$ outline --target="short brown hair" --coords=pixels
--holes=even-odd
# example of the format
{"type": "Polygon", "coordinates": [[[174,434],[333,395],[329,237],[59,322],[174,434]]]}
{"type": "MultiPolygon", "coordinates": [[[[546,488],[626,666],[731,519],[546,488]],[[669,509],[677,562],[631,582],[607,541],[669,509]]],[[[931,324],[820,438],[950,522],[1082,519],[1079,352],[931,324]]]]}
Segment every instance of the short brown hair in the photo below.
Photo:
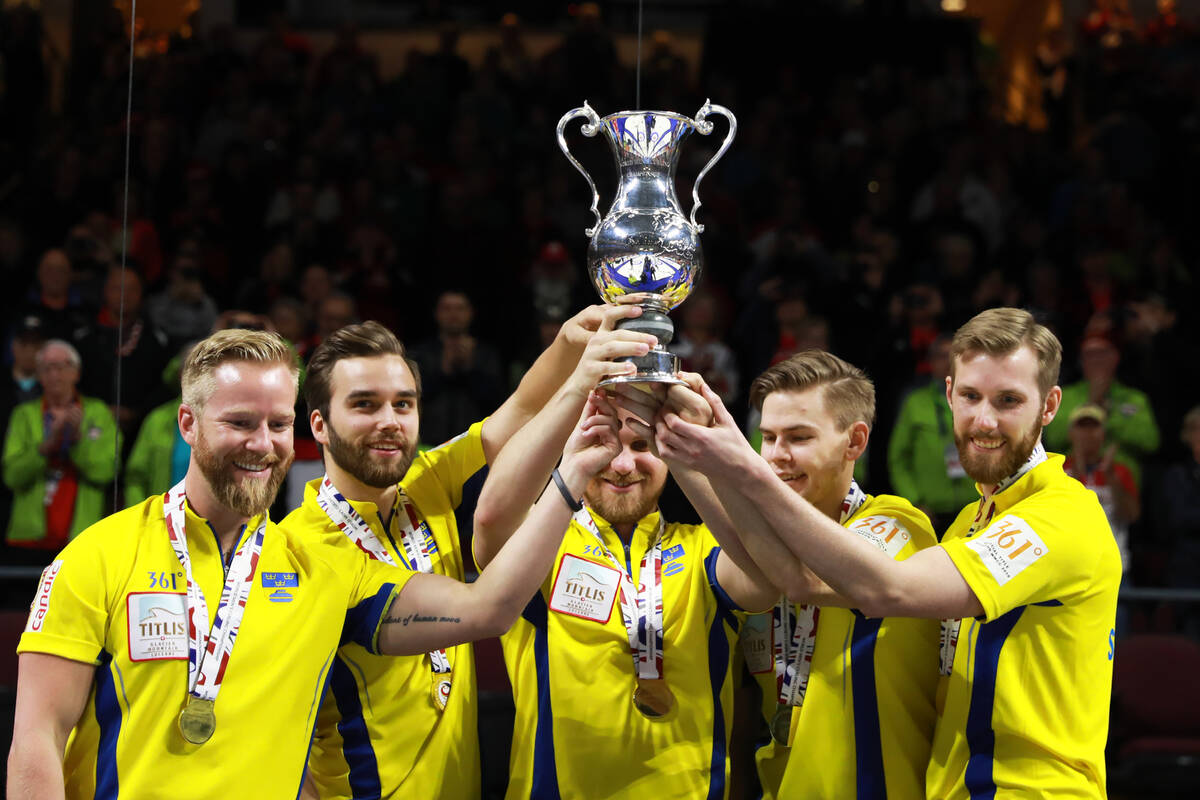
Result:
{"type": "Polygon", "coordinates": [[[235,328],[218,331],[192,347],[185,360],[181,371],[182,401],[197,411],[201,411],[215,389],[214,373],[219,366],[230,362],[245,362],[265,364],[280,364],[287,367],[295,383],[298,379],[299,368],[294,351],[278,334],[257,330],[235,328]]]}
{"type": "Polygon", "coordinates": [[[347,358],[395,355],[402,357],[412,372],[419,398],[421,390],[420,374],[416,363],[407,356],[404,346],[390,330],[375,320],[343,326],[326,337],[314,351],[309,361],[305,375],[304,394],[309,413],[317,409],[327,420],[332,394],[332,372],[337,362],[347,358]]]}
{"type": "Polygon", "coordinates": [[[1023,346],[1029,346],[1036,356],[1038,365],[1037,382],[1043,399],[1058,380],[1062,356],[1062,346],[1056,335],[1045,326],[1038,323],[1028,311],[1015,308],[992,308],[979,313],[959,328],[952,341],[950,374],[953,381],[956,362],[965,354],[979,352],[992,356],[1008,355],[1023,346]]]}
{"type": "Polygon", "coordinates": [[[1191,408],[1183,417],[1181,428],[1181,439],[1186,443],[1189,436],[1193,429],[1200,425],[1200,404],[1191,408]]]}
{"type": "Polygon", "coordinates": [[[875,419],[875,390],[872,382],[862,370],[825,351],[813,349],[798,353],[766,370],[753,381],[750,388],[750,401],[760,412],[767,396],[780,391],[802,392],[814,387],[824,387],[824,398],[840,432],[859,420],[872,427],[875,419]]]}

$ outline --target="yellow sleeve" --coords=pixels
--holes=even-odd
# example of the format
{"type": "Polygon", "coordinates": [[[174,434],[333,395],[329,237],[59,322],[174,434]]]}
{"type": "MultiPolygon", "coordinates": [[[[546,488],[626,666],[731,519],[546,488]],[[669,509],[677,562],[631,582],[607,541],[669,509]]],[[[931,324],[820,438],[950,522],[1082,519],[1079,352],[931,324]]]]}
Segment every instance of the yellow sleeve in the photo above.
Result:
{"type": "Polygon", "coordinates": [[[1039,603],[1052,604],[1064,602],[1093,584],[1096,571],[1101,568],[1104,545],[1116,548],[1107,520],[1093,497],[1058,497],[1060,506],[1053,506],[1054,498],[1037,503],[1020,504],[996,519],[978,536],[947,541],[942,545],[983,606],[986,620],[991,621],[1020,606],[1039,603]]]}
{"type": "Polygon", "coordinates": [[[405,567],[394,567],[367,557],[357,550],[350,548],[337,548],[345,565],[351,570],[342,574],[354,574],[342,635],[341,644],[354,641],[373,653],[378,654],[377,641],[379,629],[394,599],[416,573],[405,567]]]}
{"type": "Polygon", "coordinates": [[[421,453],[414,462],[413,467],[403,484],[406,491],[420,502],[423,482],[432,478],[448,493],[452,507],[457,507],[461,501],[463,484],[487,464],[482,441],[483,420],[470,426],[467,431],[437,447],[421,453]]]}
{"type": "Polygon", "coordinates": [[[109,549],[104,546],[94,527],[73,540],[43,572],[31,606],[28,621],[17,648],[17,653],[32,652],[51,654],[79,662],[97,664],[105,643],[110,619],[110,593],[106,581],[106,554],[109,549]]]}
{"type": "Polygon", "coordinates": [[[904,560],[920,550],[936,545],[937,541],[928,517],[905,499],[889,495],[875,496],[846,526],[848,530],[865,539],[898,561],[904,560]]]}

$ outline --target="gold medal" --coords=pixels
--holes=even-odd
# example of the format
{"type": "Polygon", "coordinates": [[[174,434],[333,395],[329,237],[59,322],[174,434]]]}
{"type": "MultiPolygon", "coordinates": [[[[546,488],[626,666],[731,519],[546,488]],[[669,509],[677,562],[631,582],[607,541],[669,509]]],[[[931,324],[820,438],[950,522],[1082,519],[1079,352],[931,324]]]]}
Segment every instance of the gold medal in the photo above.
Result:
{"type": "Polygon", "coordinates": [[[639,678],[633,697],[634,704],[638,711],[648,718],[657,718],[666,715],[672,708],[674,704],[674,697],[663,679],[647,679],[639,678]]]}
{"type": "Polygon", "coordinates": [[[215,701],[197,698],[193,696],[189,696],[187,704],[180,714],[178,724],[182,735],[185,740],[196,745],[202,745],[212,737],[216,723],[214,707],[215,701]]]}
{"type": "Polygon", "coordinates": [[[769,724],[770,733],[773,740],[778,744],[782,746],[788,746],[793,710],[792,706],[784,705],[780,705],[777,709],[772,719],[769,724]]]}
{"type": "Polygon", "coordinates": [[[451,690],[452,683],[448,674],[436,675],[433,676],[431,695],[435,706],[440,710],[445,710],[451,690]]]}

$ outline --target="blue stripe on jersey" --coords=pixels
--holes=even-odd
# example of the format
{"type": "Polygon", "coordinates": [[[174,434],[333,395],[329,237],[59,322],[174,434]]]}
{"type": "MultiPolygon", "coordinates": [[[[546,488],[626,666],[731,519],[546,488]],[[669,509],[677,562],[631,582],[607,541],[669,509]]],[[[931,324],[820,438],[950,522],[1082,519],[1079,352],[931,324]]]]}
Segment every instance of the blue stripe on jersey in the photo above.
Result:
{"type": "Polygon", "coordinates": [[[727,749],[724,714],[721,702],[721,691],[728,670],[730,658],[728,640],[722,627],[729,625],[733,630],[737,630],[736,620],[720,599],[730,600],[716,581],[716,565],[719,555],[719,548],[713,548],[705,559],[705,567],[710,583],[718,597],[717,611],[710,626],[708,646],[710,682],[713,708],[712,749],[710,760],[710,780],[707,800],[714,800],[724,797],[726,776],[726,753],[727,749]]]}
{"type": "Polygon", "coordinates": [[[122,721],[122,713],[115,684],[116,678],[111,654],[102,650],[99,657],[100,663],[95,672],[95,693],[94,710],[100,732],[96,760],[96,781],[95,796],[96,800],[116,799],[119,795],[119,781],[117,763],[117,747],[122,721]]]}
{"type": "Polygon", "coordinates": [[[377,761],[365,721],[357,683],[351,671],[339,655],[335,659],[329,677],[335,702],[341,718],[337,724],[337,728],[342,738],[342,753],[349,770],[348,778],[352,796],[357,800],[380,797],[382,790],[377,761]]]}
{"type": "MultiPolygon", "coordinates": [[[[709,584],[720,606],[735,611],[744,611],[727,593],[720,584],[717,578],[716,566],[720,551],[720,547],[713,547],[705,559],[706,572],[709,584]]],[[[736,622],[734,628],[737,629],[736,622]]]]}
{"type": "Polygon", "coordinates": [[[878,633],[883,618],[868,619],[855,609],[850,650],[850,664],[853,705],[857,794],[858,800],[886,800],[887,794],[884,773],[874,659],[878,633]]]}
{"type": "Polygon", "coordinates": [[[473,539],[473,519],[483,485],[489,472],[489,467],[485,464],[462,483],[460,503],[454,508],[454,513],[458,535],[458,544],[463,555],[464,569],[466,573],[477,572],[478,568],[473,559],[472,543],[473,539]]]}
{"type": "Polygon", "coordinates": [[[1034,603],[1032,604],[1036,606],[1040,606],[1055,607],[1062,606],[1063,604],[1060,600],[1055,599],[1034,603]]]}
{"type": "Polygon", "coordinates": [[[318,675],[314,696],[310,706],[309,716],[312,721],[308,738],[309,742],[303,767],[300,772],[300,780],[296,797],[298,800],[303,791],[313,741],[315,737],[315,729],[320,707],[330,683],[331,671],[326,671],[334,654],[332,653],[321,670],[326,673],[323,679],[318,675]]]}
{"type": "Polygon", "coordinates": [[[974,652],[974,671],[972,677],[972,692],[966,727],[966,734],[970,754],[965,773],[965,784],[973,800],[993,799],[996,791],[993,774],[995,735],[992,725],[992,718],[1000,654],[1007,639],[1026,607],[1021,605],[991,622],[977,626],[979,630],[974,652]]]}
{"type": "Polygon", "coordinates": [[[547,634],[548,612],[544,596],[538,592],[528,604],[521,615],[535,628],[534,655],[538,693],[538,709],[535,736],[532,783],[530,795],[531,800],[560,800],[553,736],[553,714],[550,689],[547,634]]]}
{"type": "Polygon", "coordinates": [[[346,613],[339,646],[344,645],[352,641],[357,643],[373,654],[378,655],[379,653],[376,647],[375,634],[390,605],[392,594],[395,590],[395,584],[385,582],[376,594],[360,602],[346,613]]]}

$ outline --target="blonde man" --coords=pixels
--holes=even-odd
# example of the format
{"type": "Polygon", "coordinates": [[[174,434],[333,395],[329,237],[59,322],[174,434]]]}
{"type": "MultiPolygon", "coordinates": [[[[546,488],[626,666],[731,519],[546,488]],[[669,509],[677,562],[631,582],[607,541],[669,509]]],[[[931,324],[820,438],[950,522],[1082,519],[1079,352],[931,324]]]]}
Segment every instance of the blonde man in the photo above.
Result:
{"type": "Polygon", "coordinates": [[[715,412],[714,426],[704,429],[668,415],[657,429],[660,450],[732,486],[760,510],[768,525],[742,540],[761,565],[763,552],[791,553],[838,595],[869,617],[900,616],[942,619],[940,707],[925,788],[928,798],[1065,796],[1102,798],[1105,794],[1104,756],[1112,675],[1113,627],[1121,566],[1118,550],[1096,496],[1063,473],[1061,457],[1044,453],[1040,433],[1060,409],[1061,389],[1056,385],[1062,348],[1052,333],[1021,309],[999,308],[980,313],[955,333],[947,391],[960,459],[981,492],[981,501],[963,510],[941,542],[898,563],[865,537],[849,537],[814,505],[780,483],[746,443],[717,396],[702,387],[715,412]],[[1045,713],[1046,702],[1055,702],[1055,713],[1045,713]]]}
{"type": "MultiPolygon", "coordinates": [[[[178,423],[192,454],[185,478],[170,491],[104,519],[77,537],[44,572],[22,640],[13,741],[7,782],[10,799],[156,796],[294,798],[299,791],[318,705],[339,641],[352,639],[373,651],[407,655],[499,633],[512,623],[548,568],[571,512],[556,490],[539,500],[488,571],[472,585],[345,555],[345,550],[304,542],[267,519],[267,510],[290,464],[297,371],[291,349],[275,334],[237,329],[218,332],[196,346],[185,363],[178,423]]],[[[599,398],[590,398],[586,415],[564,450],[560,474],[572,491],[580,491],[617,449],[615,413],[599,398]]]]}
{"type": "MultiPolygon", "coordinates": [[[[764,798],[916,797],[923,793],[935,722],[938,625],[933,619],[869,618],[823,584],[803,580],[808,570],[788,549],[759,547],[760,541],[772,536],[762,515],[718,475],[711,483],[673,459],[668,445],[663,454],[707,523],[730,554],[754,560],[768,579],[789,595],[771,613],[749,616],[742,627],[741,641],[747,666],[763,690],[763,712],[773,738],[755,756],[764,798]]],[[[805,500],[833,526],[842,527],[841,538],[861,539],[900,562],[937,543],[928,518],[901,497],[866,494],[853,478],[856,461],[866,449],[875,414],[875,387],[862,371],[826,351],[807,350],[769,368],[751,384],[750,401],[761,413],[761,463],[769,469],[772,483],[805,500]]]]}

